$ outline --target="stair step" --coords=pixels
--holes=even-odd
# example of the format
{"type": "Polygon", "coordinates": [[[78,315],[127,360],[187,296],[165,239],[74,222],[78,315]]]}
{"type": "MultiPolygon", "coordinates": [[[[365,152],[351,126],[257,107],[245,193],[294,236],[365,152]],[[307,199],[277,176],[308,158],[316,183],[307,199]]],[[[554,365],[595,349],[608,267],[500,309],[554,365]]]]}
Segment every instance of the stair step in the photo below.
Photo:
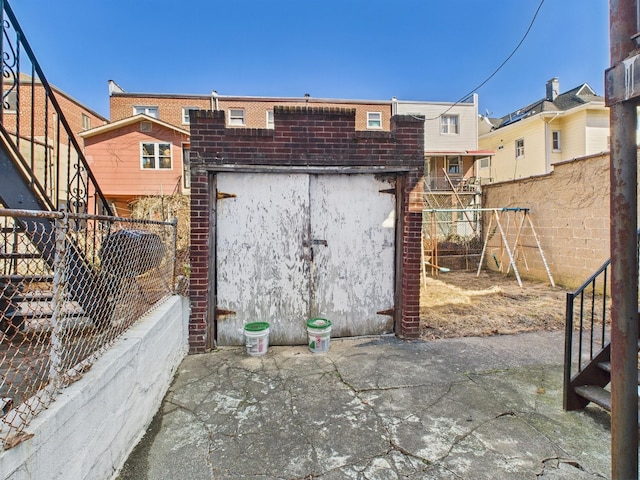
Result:
{"type": "Polygon", "coordinates": [[[603,388],[592,385],[586,385],[584,386],[575,387],[575,392],[579,395],[588,400],[595,403],[606,410],[611,411],[611,393],[603,388]]]}
{"type": "MultiPolygon", "coordinates": [[[[600,362],[599,364],[598,362],[598,367],[607,372],[611,373],[611,366],[610,362],[600,362]]],[[[640,369],[638,372],[638,378],[637,382],[639,386],[640,384],[640,369]]]]}

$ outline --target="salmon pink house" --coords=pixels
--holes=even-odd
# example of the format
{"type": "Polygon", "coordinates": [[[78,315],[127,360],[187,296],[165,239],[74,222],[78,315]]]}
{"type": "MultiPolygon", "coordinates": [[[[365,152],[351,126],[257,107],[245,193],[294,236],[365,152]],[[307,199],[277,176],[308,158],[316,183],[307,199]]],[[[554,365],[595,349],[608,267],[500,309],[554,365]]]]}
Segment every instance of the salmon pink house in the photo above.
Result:
{"type": "Polygon", "coordinates": [[[178,193],[189,193],[189,169],[188,165],[189,145],[189,131],[143,114],[140,114],[82,132],[80,136],[84,142],[84,152],[92,170],[99,183],[104,194],[119,216],[128,216],[131,202],[140,197],[178,193]]]}

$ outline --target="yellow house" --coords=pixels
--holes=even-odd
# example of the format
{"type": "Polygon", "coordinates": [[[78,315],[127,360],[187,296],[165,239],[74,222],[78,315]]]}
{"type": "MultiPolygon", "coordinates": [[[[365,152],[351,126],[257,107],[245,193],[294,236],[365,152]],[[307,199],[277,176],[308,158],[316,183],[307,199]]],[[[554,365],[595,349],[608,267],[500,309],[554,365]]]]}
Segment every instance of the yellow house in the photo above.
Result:
{"type": "Polygon", "coordinates": [[[547,81],[545,98],[499,119],[491,119],[480,115],[479,138],[479,149],[495,150],[495,155],[479,166],[479,175],[485,178],[491,178],[493,182],[517,179],[551,172],[555,163],[609,150],[609,112],[603,97],[596,94],[587,83],[560,94],[558,78],[547,81]]]}

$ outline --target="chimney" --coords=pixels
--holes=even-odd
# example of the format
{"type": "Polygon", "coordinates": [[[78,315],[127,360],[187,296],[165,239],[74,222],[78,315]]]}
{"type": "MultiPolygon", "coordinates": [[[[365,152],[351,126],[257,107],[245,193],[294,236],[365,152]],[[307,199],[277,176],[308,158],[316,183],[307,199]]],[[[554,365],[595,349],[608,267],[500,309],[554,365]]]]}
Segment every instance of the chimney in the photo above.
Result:
{"type": "Polygon", "coordinates": [[[550,79],[546,84],[546,100],[553,102],[559,94],[559,81],[557,77],[550,79]]]}

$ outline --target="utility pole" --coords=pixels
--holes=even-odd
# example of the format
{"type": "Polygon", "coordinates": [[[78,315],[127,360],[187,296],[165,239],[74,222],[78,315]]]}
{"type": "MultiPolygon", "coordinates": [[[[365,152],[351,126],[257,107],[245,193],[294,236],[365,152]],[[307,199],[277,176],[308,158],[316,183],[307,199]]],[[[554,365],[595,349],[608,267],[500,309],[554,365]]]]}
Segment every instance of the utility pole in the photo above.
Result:
{"type": "Polygon", "coordinates": [[[610,56],[611,66],[605,73],[606,103],[610,110],[611,145],[610,152],[610,175],[611,305],[612,328],[611,341],[611,478],[615,480],[622,479],[638,479],[638,268],[637,225],[637,145],[636,140],[637,106],[640,100],[640,19],[639,0],[610,0],[610,56]]]}

